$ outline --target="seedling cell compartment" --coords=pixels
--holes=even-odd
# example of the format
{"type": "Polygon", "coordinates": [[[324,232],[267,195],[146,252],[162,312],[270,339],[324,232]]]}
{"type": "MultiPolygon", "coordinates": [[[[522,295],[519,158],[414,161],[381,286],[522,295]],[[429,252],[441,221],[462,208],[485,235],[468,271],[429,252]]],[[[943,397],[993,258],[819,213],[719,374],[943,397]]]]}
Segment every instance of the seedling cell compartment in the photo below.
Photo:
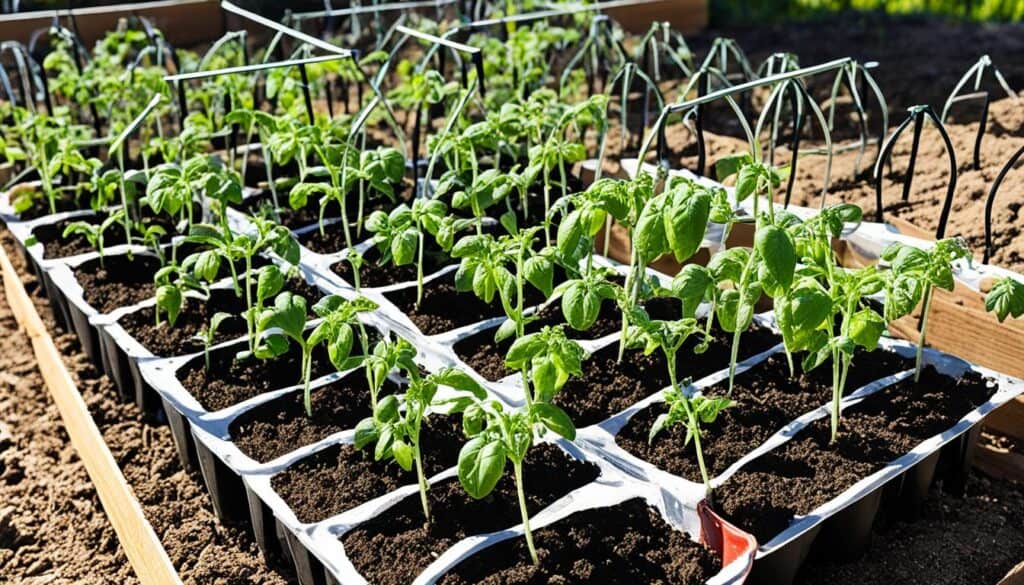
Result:
{"type": "MultiPolygon", "coordinates": [[[[270,391],[215,413],[203,413],[173,375],[174,371],[197,354],[146,362],[140,367],[143,376],[162,395],[173,428],[190,429],[198,463],[221,517],[240,517],[241,487],[246,490],[250,519],[262,550],[269,553],[286,552],[294,563],[303,583],[319,582],[319,555],[308,547],[304,536],[310,532],[310,526],[295,526],[293,512],[282,515],[280,501],[269,485],[272,472],[336,444],[352,441],[352,431],[338,433],[261,465],[243,454],[231,443],[226,430],[231,421],[246,410],[301,389],[297,386],[270,391]]],[[[429,338],[395,320],[397,310],[383,303],[375,315],[381,322],[374,321],[379,329],[394,332],[412,341],[420,348],[423,361],[436,367],[453,364],[453,353],[440,342],[445,336],[429,338]]],[[[320,287],[346,296],[355,294],[354,290],[331,282],[321,271],[311,268],[320,287]]],[[[341,379],[345,374],[339,373],[316,380],[315,387],[341,379]]],[[[500,399],[508,399],[492,383],[484,383],[485,388],[500,399]]],[[[468,326],[463,333],[495,324],[492,320],[468,326]]],[[[608,466],[599,455],[586,451],[586,457],[608,466]]],[[[413,485],[403,488],[398,493],[416,493],[417,487],[413,485]]],[[[178,443],[179,449],[186,453],[189,446],[178,443]]],[[[364,291],[363,295],[373,299],[373,291],[364,291]]],[[[457,338],[460,334],[456,332],[448,337],[457,338]]],[[[585,451],[572,447],[578,454],[585,451]]]]}

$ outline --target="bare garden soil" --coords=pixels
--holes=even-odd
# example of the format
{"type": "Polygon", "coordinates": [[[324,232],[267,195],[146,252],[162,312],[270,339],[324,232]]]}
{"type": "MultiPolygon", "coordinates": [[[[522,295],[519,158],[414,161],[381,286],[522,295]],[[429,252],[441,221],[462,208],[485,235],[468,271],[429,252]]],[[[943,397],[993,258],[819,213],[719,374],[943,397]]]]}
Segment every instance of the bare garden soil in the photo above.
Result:
{"type": "MultiPolygon", "coordinates": [[[[845,14],[811,22],[738,27],[725,31],[713,29],[687,39],[695,53],[703,55],[716,35],[734,37],[755,65],[776,51],[795,52],[804,67],[849,55],[863,63],[878,60],[880,67],[871,71],[890,104],[890,131],[907,116],[906,108],[919,104],[930,104],[938,115],[960,77],[984,54],[988,54],[1016,92],[1024,91],[1024,62],[1016,58],[1024,49],[1024,39],[1015,25],[978,23],[959,24],[918,17],[892,18],[873,13],[845,14]]],[[[953,143],[960,173],[946,236],[964,235],[979,259],[982,251],[984,200],[1000,169],[1024,143],[1024,102],[1011,99],[989,79],[984,87],[992,92],[988,126],[981,150],[981,170],[973,170],[972,162],[981,102],[971,101],[953,107],[947,129],[953,143]]],[[[903,179],[912,142],[912,129],[905,131],[894,148],[892,172],[887,171],[882,185],[886,217],[900,217],[934,233],[948,182],[949,164],[937,131],[925,123],[908,204],[901,201],[903,179]]],[[[1024,237],[1020,237],[1019,218],[1021,203],[1013,188],[1024,176],[1019,164],[1007,177],[993,212],[994,241],[997,247],[992,263],[1024,272],[1024,237]]],[[[853,178],[855,151],[837,155],[833,163],[830,202],[846,201],[860,204],[872,220],[876,208],[871,166],[878,149],[869,147],[861,168],[868,172],[853,178]]],[[[819,206],[825,167],[824,156],[804,156],[800,160],[792,203],[819,206]]],[[[719,156],[743,149],[746,142],[736,140],[738,129],[723,115],[719,124],[709,124],[708,169],[719,156]]],[[[673,152],[684,152],[683,160],[693,169],[696,162],[694,139],[679,123],[675,125],[677,137],[669,136],[673,152]]],[[[823,77],[812,89],[819,98],[826,98],[832,79],[823,77]]],[[[791,157],[786,148],[780,148],[775,163],[788,164],[791,157]]],[[[870,120],[873,135],[878,133],[880,120],[876,112],[870,120]]],[[[802,141],[801,149],[820,145],[820,138],[802,141]]],[[[836,125],[838,130],[854,124],[839,117],[836,125]]]]}

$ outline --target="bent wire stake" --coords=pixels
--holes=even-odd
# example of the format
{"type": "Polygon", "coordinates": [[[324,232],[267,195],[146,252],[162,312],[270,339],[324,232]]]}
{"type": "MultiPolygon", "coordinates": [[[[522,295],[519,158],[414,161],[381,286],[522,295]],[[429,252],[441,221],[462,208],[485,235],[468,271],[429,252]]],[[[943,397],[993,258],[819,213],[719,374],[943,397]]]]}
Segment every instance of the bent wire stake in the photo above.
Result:
{"type": "Polygon", "coordinates": [[[991,95],[989,91],[981,89],[984,73],[990,70],[998,83],[1008,96],[1019,102],[1019,96],[1012,90],[1002,74],[992,61],[990,56],[986,54],[967,70],[944,103],[940,119],[943,125],[946,121],[951,107],[955,103],[979,99],[983,101],[978,131],[975,139],[973,164],[975,170],[980,170],[980,150],[987,124],[991,95]],[[960,92],[973,75],[973,93],[960,94],[960,92]]]}
{"type": "MultiPolygon", "coordinates": [[[[184,82],[189,81],[225,75],[244,74],[280,68],[296,66],[300,68],[300,73],[304,72],[305,65],[346,59],[352,58],[352,53],[343,54],[334,54],[275,62],[245,65],[220,69],[187,73],[165,76],[164,81],[177,88],[179,107],[183,121],[186,116],[188,109],[184,82]]],[[[314,118],[308,80],[304,74],[302,87],[306,103],[307,113],[312,124],[314,118]]]]}
{"type": "MultiPolygon", "coordinates": [[[[275,37],[275,43],[282,35],[287,36],[312,46],[340,56],[351,57],[361,75],[375,95],[375,100],[383,106],[390,125],[398,130],[398,123],[378,84],[369,79],[363,72],[358,62],[358,52],[340,47],[269,19],[253,12],[240,7],[227,0],[222,0],[220,4],[223,9],[260,25],[271,29],[278,33],[275,37]]],[[[405,152],[404,134],[399,129],[397,133],[401,148],[405,152]]],[[[358,99],[362,102],[362,84],[357,84],[360,93],[358,99]]]]}
{"type": "Polygon", "coordinates": [[[898,138],[913,121],[914,125],[913,139],[902,198],[904,202],[908,201],[913,177],[923,123],[926,118],[932,121],[942,138],[950,163],[950,177],[935,237],[943,239],[957,182],[958,170],[955,153],[951,140],[941,121],[929,105],[918,105],[908,108],[909,115],[886,140],[875,163],[874,174],[876,197],[876,222],[883,223],[883,205],[882,186],[883,176],[882,169],[887,159],[891,158],[893,148],[898,138]]]}
{"type": "Polygon", "coordinates": [[[987,264],[993,252],[992,231],[992,212],[995,198],[1006,176],[1024,155],[1024,147],[1020,147],[1015,153],[1001,169],[991,188],[986,202],[984,219],[985,235],[985,243],[982,263],[987,264]]]}
{"type": "MultiPolygon", "coordinates": [[[[792,80],[798,80],[828,72],[842,70],[855,62],[849,57],[752,80],[741,84],[730,86],[677,103],[665,106],[655,123],[654,127],[648,134],[638,155],[638,160],[642,164],[656,139],[658,140],[659,167],[667,169],[665,126],[669,116],[676,113],[688,114],[695,111],[699,119],[702,106],[723,99],[730,105],[747,137],[751,153],[755,160],[760,160],[761,151],[759,142],[737,103],[732,96],[763,86],[771,86],[792,80]]],[[[798,84],[806,100],[814,105],[813,109],[825,133],[829,159],[826,169],[826,176],[822,199],[823,205],[829,185],[829,175],[831,164],[831,140],[827,122],[820,110],[808,95],[802,84],[798,84]]],[[[772,91],[776,97],[779,93],[779,86],[772,91]]],[[[693,79],[687,88],[687,93],[693,86],[693,79]]],[[[698,142],[698,149],[703,146],[698,142]]]]}

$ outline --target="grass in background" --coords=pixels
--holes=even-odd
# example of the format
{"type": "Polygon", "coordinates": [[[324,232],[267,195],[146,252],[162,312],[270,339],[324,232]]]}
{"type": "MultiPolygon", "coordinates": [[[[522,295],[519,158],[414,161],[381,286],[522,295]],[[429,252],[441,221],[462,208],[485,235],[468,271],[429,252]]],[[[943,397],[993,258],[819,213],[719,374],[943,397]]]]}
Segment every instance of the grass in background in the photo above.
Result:
{"type": "Polygon", "coordinates": [[[838,12],[851,11],[863,11],[895,15],[926,14],[973,21],[1024,21],[1024,0],[710,0],[712,21],[714,25],[750,24],[797,19],[811,19],[838,12]]]}

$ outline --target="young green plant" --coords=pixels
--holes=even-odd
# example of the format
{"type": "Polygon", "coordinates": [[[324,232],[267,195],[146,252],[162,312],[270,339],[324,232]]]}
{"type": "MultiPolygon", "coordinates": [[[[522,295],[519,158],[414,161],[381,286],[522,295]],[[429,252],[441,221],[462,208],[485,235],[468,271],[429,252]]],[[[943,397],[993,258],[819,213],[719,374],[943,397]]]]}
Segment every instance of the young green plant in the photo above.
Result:
{"type": "Polygon", "coordinates": [[[585,355],[583,349],[574,341],[567,339],[561,326],[544,328],[539,332],[518,338],[510,348],[506,358],[507,368],[529,372],[530,383],[525,389],[525,406],[511,411],[495,400],[479,400],[466,407],[463,413],[463,430],[470,439],[460,451],[458,462],[458,478],[470,497],[481,499],[490,494],[504,473],[507,463],[511,461],[526,542],[534,564],[539,564],[526,503],[523,473],[523,463],[530,449],[543,432],[549,430],[569,440],[575,440],[576,428],[568,414],[551,401],[571,375],[581,376],[581,361],[585,355]]]}
{"type": "Polygon", "coordinates": [[[358,366],[365,357],[368,342],[365,331],[358,317],[359,313],[376,310],[377,304],[361,296],[349,301],[335,294],[324,297],[314,305],[313,312],[323,320],[306,334],[307,303],[303,297],[285,291],[276,297],[273,306],[262,311],[259,317],[257,331],[264,336],[254,353],[257,358],[266,359],[280,356],[289,350],[289,342],[295,343],[301,350],[301,379],[303,386],[304,407],[308,416],[312,416],[312,408],[310,384],[313,349],[322,344],[327,347],[329,359],[339,372],[358,366]],[[352,351],[356,337],[356,328],[360,331],[361,354],[353,356],[352,351]]]}

